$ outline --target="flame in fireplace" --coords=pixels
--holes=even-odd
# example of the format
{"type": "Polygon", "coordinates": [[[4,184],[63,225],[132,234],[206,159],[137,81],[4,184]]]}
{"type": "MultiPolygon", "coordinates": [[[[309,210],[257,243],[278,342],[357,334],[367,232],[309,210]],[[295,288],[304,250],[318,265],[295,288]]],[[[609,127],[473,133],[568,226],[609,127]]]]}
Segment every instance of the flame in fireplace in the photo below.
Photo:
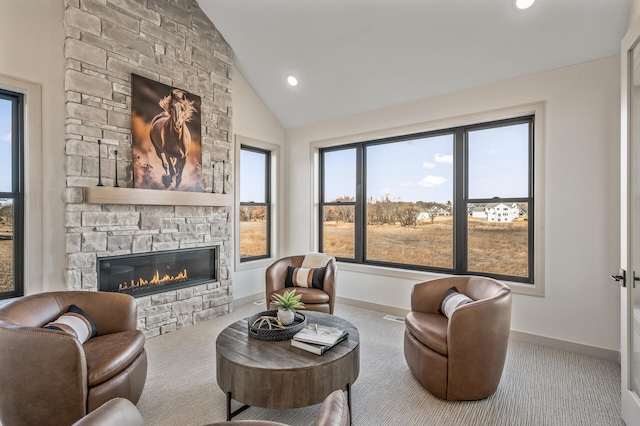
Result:
{"type": "Polygon", "coordinates": [[[130,283],[124,282],[119,285],[119,291],[125,291],[130,290],[135,288],[152,286],[157,285],[170,283],[182,281],[188,278],[187,269],[183,269],[183,271],[174,276],[167,274],[161,277],[158,269],[151,279],[147,280],[140,278],[136,281],[132,279],[130,283]]]}

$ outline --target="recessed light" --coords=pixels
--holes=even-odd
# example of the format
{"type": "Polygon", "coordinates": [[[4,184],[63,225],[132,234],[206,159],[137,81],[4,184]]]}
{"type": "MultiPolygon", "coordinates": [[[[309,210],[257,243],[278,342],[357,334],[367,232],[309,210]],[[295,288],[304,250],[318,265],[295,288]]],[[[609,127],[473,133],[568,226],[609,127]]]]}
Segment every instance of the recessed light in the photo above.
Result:
{"type": "Polygon", "coordinates": [[[515,4],[517,8],[522,10],[530,8],[535,2],[537,0],[515,0],[515,4]]]}
{"type": "Polygon", "coordinates": [[[298,81],[296,77],[292,76],[288,76],[287,79],[288,84],[292,86],[296,86],[298,83],[298,81]]]}

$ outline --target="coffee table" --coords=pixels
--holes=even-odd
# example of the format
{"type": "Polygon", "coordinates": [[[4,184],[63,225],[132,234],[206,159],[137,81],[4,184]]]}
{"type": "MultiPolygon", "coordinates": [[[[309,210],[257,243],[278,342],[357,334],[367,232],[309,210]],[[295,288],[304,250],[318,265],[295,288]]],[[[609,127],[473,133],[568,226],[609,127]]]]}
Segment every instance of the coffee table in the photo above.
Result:
{"type": "Polygon", "coordinates": [[[334,315],[309,311],[300,311],[306,316],[308,324],[317,324],[346,329],[349,334],[348,339],[338,344],[322,355],[317,355],[291,346],[290,340],[280,341],[264,341],[249,337],[247,319],[240,320],[230,325],[221,332],[216,341],[216,373],[218,386],[227,394],[227,421],[251,406],[278,409],[289,409],[313,405],[321,402],[332,392],[339,389],[347,391],[349,410],[351,414],[351,396],[350,387],[357,379],[359,372],[359,334],[357,328],[347,321],[334,315]],[[245,405],[231,412],[231,400],[235,400],[245,405]]]}

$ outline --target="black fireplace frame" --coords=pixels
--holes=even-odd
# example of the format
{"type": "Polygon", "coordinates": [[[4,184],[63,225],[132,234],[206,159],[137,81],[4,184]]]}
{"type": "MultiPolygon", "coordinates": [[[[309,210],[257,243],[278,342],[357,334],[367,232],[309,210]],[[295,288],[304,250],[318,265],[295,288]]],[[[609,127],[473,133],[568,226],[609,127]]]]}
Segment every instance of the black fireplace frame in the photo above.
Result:
{"type": "MultiPolygon", "coordinates": [[[[97,258],[96,266],[98,289],[101,291],[128,294],[134,297],[141,297],[171,291],[182,289],[207,283],[219,281],[220,271],[219,264],[220,248],[217,246],[210,246],[186,248],[170,250],[157,251],[100,257],[97,258]],[[208,250],[210,258],[210,265],[213,269],[213,276],[209,276],[201,278],[188,279],[183,282],[177,282],[139,287],[124,290],[120,290],[111,286],[110,282],[102,283],[104,276],[101,270],[104,265],[111,261],[133,260],[139,258],[155,256],[161,259],[164,256],[179,256],[188,255],[190,252],[208,250]]],[[[159,263],[159,259],[155,262],[159,263]]]]}

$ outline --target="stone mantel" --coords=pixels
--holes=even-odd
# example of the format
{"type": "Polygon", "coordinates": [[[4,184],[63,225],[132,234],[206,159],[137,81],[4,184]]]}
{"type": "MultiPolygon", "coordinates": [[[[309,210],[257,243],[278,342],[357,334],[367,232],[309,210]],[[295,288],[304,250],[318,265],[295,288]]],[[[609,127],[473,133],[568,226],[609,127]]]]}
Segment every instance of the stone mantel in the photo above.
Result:
{"type": "Polygon", "coordinates": [[[121,187],[95,187],[84,187],[84,199],[86,203],[93,204],[115,204],[138,205],[159,205],[182,206],[220,206],[224,207],[233,205],[233,195],[212,193],[196,192],[168,191],[121,187]]]}

